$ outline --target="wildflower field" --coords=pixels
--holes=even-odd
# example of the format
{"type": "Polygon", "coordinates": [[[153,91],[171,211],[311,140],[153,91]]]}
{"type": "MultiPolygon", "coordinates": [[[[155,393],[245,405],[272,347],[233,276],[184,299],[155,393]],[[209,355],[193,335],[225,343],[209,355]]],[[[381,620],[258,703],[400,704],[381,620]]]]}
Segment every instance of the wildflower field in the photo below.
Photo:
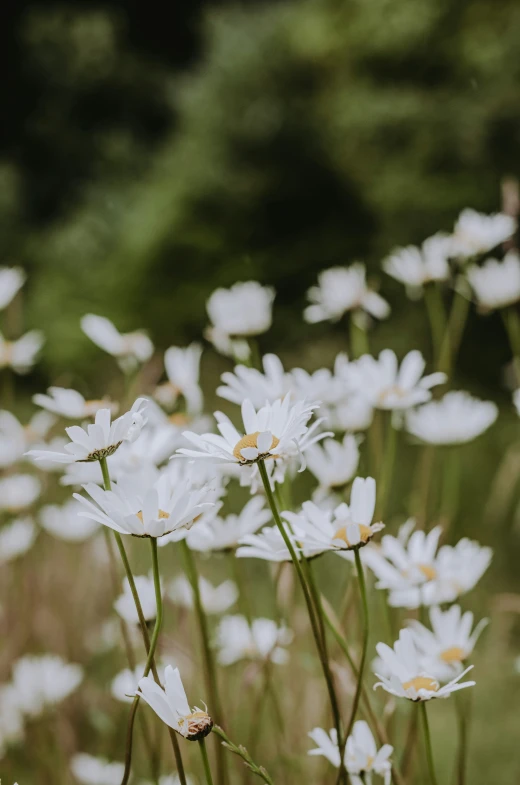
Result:
{"type": "MultiPolygon", "coordinates": [[[[0,704],[2,782],[100,785],[280,783],[351,783],[355,785],[514,782],[520,772],[514,734],[520,665],[515,656],[519,596],[515,582],[518,461],[520,259],[515,248],[516,220],[505,212],[487,215],[465,208],[449,233],[437,233],[419,246],[396,248],[383,260],[377,292],[360,262],[323,270],[301,305],[303,322],[334,331],[329,343],[284,359],[268,351],[269,332],[278,315],[275,289],[250,280],[215,290],[207,301],[208,328],[198,342],[157,352],[145,328],[122,334],[106,317],[85,313],[77,328],[114,363],[111,376],[85,380],[80,390],[56,385],[32,395],[32,404],[18,390],[36,369],[45,331],[35,330],[1,342],[0,483],[3,641],[0,704]],[[468,317],[476,310],[480,319],[495,310],[503,317],[503,375],[486,401],[458,386],[460,349],[468,317]],[[412,331],[396,345],[381,342],[380,331],[391,338],[393,313],[385,289],[391,279],[403,286],[424,325],[425,345],[418,344],[412,331]]],[[[0,305],[8,327],[27,281],[21,267],[0,267],[0,305]]]]}

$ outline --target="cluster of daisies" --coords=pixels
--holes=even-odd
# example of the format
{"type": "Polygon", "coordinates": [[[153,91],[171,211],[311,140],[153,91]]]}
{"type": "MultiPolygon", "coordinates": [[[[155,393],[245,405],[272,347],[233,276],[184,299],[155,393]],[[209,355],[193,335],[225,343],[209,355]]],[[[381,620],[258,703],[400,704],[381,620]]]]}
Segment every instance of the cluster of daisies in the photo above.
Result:
{"type": "MultiPolygon", "coordinates": [[[[476,585],[491,562],[492,550],[466,538],[455,541],[450,518],[430,529],[428,520],[409,519],[397,529],[385,517],[397,436],[417,446],[447,447],[453,452],[483,434],[497,419],[498,406],[461,391],[440,392],[450,379],[439,364],[426,375],[426,359],[414,348],[399,361],[393,350],[338,355],[332,367],[312,371],[285,367],[275,354],[265,354],[256,365],[254,339],[270,328],[275,292],[253,281],[214,291],[209,299],[206,337],[220,353],[235,360],[235,369],[224,372],[216,392],[231,414],[206,415],[200,379],[201,346],[171,347],[164,353],[164,380],[126,407],[107,398],[88,400],[78,390],[53,387],[32,399],[38,410],[26,424],[8,410],[0,411],[0,564],[20,559],[41,535],[76,543],[89,542],[95,559],[103,546],[101,530],[128,546],[131,537],[192,554],[223,554],[230,560],[254,559],[274,563],[273,575],[292,563],[302,582],[311,621],[326,613],[309,589],[314,560],[329,553],[335,577],[355,572],[363,592],[365,582],[384,594],[387,607],[404,609],[409,616],[392,647],[380,641],[372,652],[373,684],[393,697],[422,703],[474,685],[465,678],[475,644],[487,620],[477,621],[456,602],[476,585]],[[385,441],[394,445],[394,452],[373,463],[369,451],[373,421],[388,426],[385,441]],[[291,484],[298,474],[306,474],[311,490],[302,505],[292,505],[291,484]],[[251,494],[240,510],[230,511],[233,484],[251,494]],[[73,490],[61,505],[55,502],[57,484],[73,490]],[[360,462],[378,477],[359,476],[360,462]]],[[[186,611],[216,617],[208,647],[217,664],[225,668],[250,659],[267,668],[288,663],[296,634],[282,618],[253,618],[247,610],[247,588],[230,579],[216,586],[199,573],[158,581],[157,574],[127,575],[113,608],[135,643],[142,619],[152,630],[166,601],[186,611]]],[[[515,220],[504,214],[486,216],[465,209],[451,234],[436,234],[418,247],[397,248],[383,263],[383,271],[404,284],[410,297],[427,296],[432,287],[451,284],[458,296],[482,309],[508,308],[520,299],[520,259],[515,250],[498,251],[516,232],[515,220]]],[[[67,698],[86,678],[82,668],[55,655],[25,655],[13,663],[10,677],[0,689],[0,754],[23,739],[25,722],[67,698]]],[[[110,691],[115,699],[128,703],[143,699],[165,724],[187,740],[201,740],[212,731],[213,719],[226,723],[217,706],[193,707],[188,701],[178,667],[164,655],[153,678],[148,663],[134,664],[112,677],[110,691]]],[[[388,785],[396,770],[392,746],[355,711],[328,732],[319,727],[307,731],[316,746],[308,754],[323,756],[355,785],[371,783],[375,773],[388,785]]],[[[370,318],[386,319],[391,306],[369,286],[363,264],[321,272],[303,315],[307,322],[337,321],[347,313],[366,339],[370,318]]],[[[144,331],[121,334],[107,318],[89,314],[81,318],[81,329],[97,346],[114,357],[124,374],[134,379],[156,350],[144,331]]],[[[79,752],[69,761],[77,782],[117,785],[126,778],[125,765],[79,752]]],[[[35,330],[10,343],[0,335],[0,368],[16,374],[30,371],[44,338],[35,330]]],[[[7,309],[26,278],[18,268],[0,268],[0,309],[7,309]]],[[[113,642],[114,628],[107,620],[102,635],[113,642]]],[[[324,633],[316,637],[320,656],[325,650],[324,633]]],[[[164,776],[159,785],[190,781],[164,776]]],[[[512,401],[520,409],[518,389],[512,401]]]]}

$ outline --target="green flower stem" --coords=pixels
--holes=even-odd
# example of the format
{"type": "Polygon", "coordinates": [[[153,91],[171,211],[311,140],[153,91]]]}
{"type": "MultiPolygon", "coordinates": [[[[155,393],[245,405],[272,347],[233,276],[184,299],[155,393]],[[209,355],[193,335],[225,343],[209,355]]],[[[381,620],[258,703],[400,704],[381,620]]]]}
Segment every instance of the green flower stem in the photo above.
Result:
{"type": "Polygon", "coordinates": [[[387,513],[387,504],[392,481],[393,471],[397,448],[397,430],[393,427],[392,420],[392,412],[387,412],[387,424],[385,436],[384,455],[379,478],[377,500],[376,519],[381,520],[387,513]]]}
{"type": "Polygon", "coordinates": [[[437,283],[433,282],[426,285],[424,291],[424,298],[429,321],[432,339],[433,353],[435,360],[435,364],[437,365],[442,354],[443,340],[446,333],[446,327],[447,321],[442,298],[442,292],[437,283]]]}
{"type": "MultiPolygon", "coordinates": [[[[145,648],[148,656],[151,648],[151,643],[139,596],[135,584],[134,578],[122,539],[119,533],[114,530],[114,535],[125,571],[126,575],[134,601],[139,620],[145,648]]],[[[181,785],[186,785],[186,778],[180,748],[174,730],[169,728],[169,733],[176,762],[177,770],[181,785]]],[[[102,458],[99,462],[101,468],[105,490],[111,490],[111,482],[106,458],[102,458]]],[[[153,655],[150,659],[150,666],[154,679],[157,684],[161,686],[153,655]]],[[[138,705],[138,700],[134,700],[129,721],[129,731],[130,729],[130,722],[133,725],[138,705]]],[[[161,620],[162,618],[162,596],[161,598],[161,620]]]]}
{"type": "Polygon", "coordinates": [[[274,785],[273,781],[267,772],[264,767],[257,765],[252,759],[246,748],[241,745],[237,746],[232,742],[222,728],[217,725],[214,725],[213,732],[222,739],[222,746],[224,747],[234,754],[238,755],[245,763],[247,767],[267,785],[274,785]]]}
{"type": "Polygon", "coordinates": [[[454,365],[458,354],[469,310],[470,300],[455,289],[455,291],[443,339],[441,352],[437,367],[438,370],[449,374],[454,365]]]}
{"type": "Polygon", "coordinates": [[[206,781],[207,785],[213,785],[213,781],[208,757],[205,743],[205,739],[199,739],[198,743],[202,758],[206,781]]]}
{"type": "Polygon", "coordinates": [[[331,672],[321,636],[320,625],[316,617],[320,615],[320,608],[314,606],[312,595],[303,572],[302,566],[280,517],[265,465],[264,461],[260,460],[258,464],[266,496],[275,522],[288,549],[302,588],[314,637],[327,686],[335,728],[338,734],[338,738],[342,738],[340,713],[331,672]]]}
{"type": "Polygon", "coordinates": [[[250,627],[252,623],[252,614],[251,607],[247,593],[245,589],[245,582],[243,578],[241,559],[237,558],[233,550],[230,555],[232,563],[232,569],[239,593],[238,600],[239,608],[241,612],[247,620],[250,627]]]}
{"type": "Polygon", "coordinates": [[[351,311],[349,322],[350,344],[349,346],[351,358],[356,359],[364,354],[366,354],[370,352],[367,332],[360,324],[356,322],[355,316],[355,312],[351,311]]]}
{"type": "Polygon", "coordinates": [[[363,633],[361,658],[359,664],[356,688],[350,716],[341,752],[343,756],[347,740],[352,731],[358,709],[363,687],[363,679],[368,647],[369,625],[369,615],[366,585],[363,568],[360,555],[360,547],[354,550],[356,569],[358,577],[362,608],[362,635],[363,633]]]}
{"type": "MultiPolygon", "coordinates": [[[[196,616],[199,628],[202,646],[206,684],[211,706],[211,714],[219,725],[222,721],[222,713],[215,665],[211,649],[207,619],[203,606],[200,591],[198,574],[193,554],[184,538],[180,543],[184,561],[186,575],[192,589],[196,616]]],[[[220,744],[217,744],[217,778],[220,785],[228,781],[228,776],[226,760],[220,744]]]]}
{"type": "Polygon", "coordinates": [[[459,742],[457,756],[457,785],[465,785],[466,781],[467,756],[468,750],[468,730],[471,695],[462,695],[460,690],[454,697],[455,701],[458,722],[459,736],[459,742]]]}
{"type": "MultiPolygon", "coordinates": [[[[457,519],[460,477],[460,449],[458,445],[445,447],[442,463],[442,482],[441,505],[441,515],[445,521],[445,536],[447,537],[451,527],[454,531],[457,519]]],[[[452,536],[456,533],[453,531],[452,536]]]]}
{"type": "Polygon", "coordinates": [[[437,780],[435,772],[430,732],[426,708],[426,701],[419,701],[419,709],[421,716],[423,727],[424,741],[425,745],[427,762],[431,785],[437,785],[437,780]]]}

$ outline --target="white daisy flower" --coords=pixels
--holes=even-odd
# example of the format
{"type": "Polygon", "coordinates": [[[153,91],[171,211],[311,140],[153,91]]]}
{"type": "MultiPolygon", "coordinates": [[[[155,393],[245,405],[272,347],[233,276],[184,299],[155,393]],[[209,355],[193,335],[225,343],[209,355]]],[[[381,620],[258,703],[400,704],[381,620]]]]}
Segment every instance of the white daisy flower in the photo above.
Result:
{"type": "Polygon", "coordinates": [[[0,479],[0,510],[16,513],[29,507],[37,500],[41,492],[41,484],[36,476],[25,474],[15,474],[6,476],[0,479]]]}
{"type": "Polygon", "coordinates": [[[10,368],[15,372],[19,374],[25,374],[32,368],[36,361],[37,355],[41,348],[44,342],[44,337],[42,332],[38,330],[33,330],[14,341],[7,341],[0,333],[0,369],[5,368],[10,368]]]}
{"type": "MultiPolygon", "coordinates": [[[[143,675],[145,668],[145,663],[141,663],[132,670],[125,669],[118,673],[111,681],[110,690],[113,697],[120,702],[128,703],[132,703],[138,688],[138,684],[143,675]]],[[[157,669],[160,680],[163,681],[166,664],[161,663],[157,665],[157,669]]]]}
{"type": "Polygon", "coordinates": [[[450,391],[440,400],[432,401],[406,413],[406,428],[408,432],[422,441],[429,444],[440,445],[461,444],[471,441],[479,436],[493,424],[498,415],[498,408],[493,402],[480,400],[463,391],[450,391]]]}
{"type": "Polygon", "coordinates": [[[381,659],[384,663],[389,676],[376,674],[380,681],[374,685],[374,689],[380,686],[389,693],[397,697],[403,697],[416,702],[439,698],[448,698],[453,692],[476,685],[474,681],[458,683],[474,666],[470,666],[445,685],[441,687],[438,681],[432,674],[425,671],[423,662],[415,644],[413,635],[407,628],[400,632],[399,639],[395,643],[393,649],[383,643],[378,643],[376,649],[381,659]]]}
{"type": "Polygon", "coordinates": [[[304,318],[309,324],[328,320],[337,321],[347,312],[353,310],[362,310],[379,319],[387,318],[390,313],[390,306],[380,295],[368,288],[366,281],[366,273],[365,266],[359,262],[347,267],[335,267],[321,272],[318,277],[318,285],[310,288],[308,292],[308,298],[311,303],[304,311],[304,318]]]}
{"type": "Polygon", "coordinates": [[[211,499],[212,489],[208,487],[193,488],[189,480],[181,484],[174,484],[168,474],[164,474],[150,486],[145,483],[140,483],[137,477],[122,477],[109,492],[104,490],[92,482],[83,487],[96,503],[95,505],[77,493],[73,496],[86,507],[83,515],[107,526],[122,534],[129,534],[140,537],[160,537],[183,528],[190,529],[207,507],[211,507],[214,503],[211,499]]]}
{"type": "MultiPolygon", "coordinates": [[[[242,537],[239,541],[240,546],[235,553],[237,558],[256,558],[277,563],[286,562],[292,562],[291,553],[287,547],[280,531],[277,526],[263,528],[258,534],[249,534],[242,537]]],[[[312,558],[324,551],[323,547],[319,544],[304,541],[304,533],[294,522],[290,525],[284,522],[285,531],[292,544],[296,554],[303,553],[306,558],[312,558]]]]}
{"type": "Polygon", "coordinates": [[[199,435],[185,430],[184,435],[198,450],[182,448],[176,451],[191,458],[203,458],[225,463],[237,463],[241,465],[249,465],[261,460],[272,458],[279,458],[298,450],[299,443],[308,431],[307,424],[313,413],[320,405],[316,402],[297,401],[292,405],[288,394],[282,401],[278,400],[271,404],[267,404],[256,412],[250,400],[244,400],[241,409],[245,435],[241,435],[226,416],[219,412],[215,413],[218,429],[222,435],[208,434],[199,435]]]}
{"type": "Polygon", "coordinates": [[[253,619],[251,626],[245,617],[240,615],[225,616],[220,623],[216,634],[217,658],[219,663],[224,666],[230,665],[244,659],[254,659],[265,660],[278,664],[285,664],[289,657],[285,647],[291,643],[294,634],[283,625],[278,626],[276,622],[270,619],[262,618],[253,619]]]}
{"type": "Polygon", "coordinates": [[[27,517],[13,520],[8,524],[4,525],[0,530],[0,564],[4,564],[13,560],[29,551],[33,544],[36,538],[36,528],[31,518],[27,517]]]}
{"type": "Polygon", "coordinates": [[[415,644],[423,659],[425,669],[441,682],[450,680],[464,669],[462,663],[469,658],[483,629],[488,623],[489,619],[482,619],[472,632],[473,622],[473,614],[469,611],[462,613],[460,606],[454,605],[444,612],[437,606],[431,608],[429,613],[432,631],[416,620],[409,620],[409,626],[414,638],[415,644]]]}
{"type": "Polygon", "coordinates": [[[95,757],[85,753],[76,753],[71,760],[71,769],[74,776],[82,785],[120,785],[124,773],[125,767],[123,763],[115,762],[110,762],[103,758],[95,757]]]}
{"type": "Polygon", "coordinates": [[[113,413],[117,412],[118,405],[107,400],[87,400],[76,390],[57,387],[49,387],[47,395],[43,394],[35,394],[32,401],[37,405],[50,412],[69,419],[82,419],[95,416],[98,410],[104,408],[108,408],[113,413]]]}
{"type": "Polygon", "coordinates": [[[55,421],[53,416],[45,412],[37,412],[25,427],[12,412],[4,410],[0,412],[0,469],[12,465],[22,458],[28,447],[38,444],[43,440],[55,421]]]}
{"type": "Polygon", "coordinates": [[[501,213],[486,215],[466,207],[461,213],[455,225],[452,241],[452,255],[461,258],[467,258],[490,251],[510,238],[516,230],[516,220],[511,216],[501,213]]]}
{"type": "MultiPolygon", "coordinates": [[[[154,581],[152,576],[140,575],[134,577],[134,581],[141,605],[144,617],[147,622],[155,620],[157,612],[154,581]]],[[[120,617],[131,624],[139,624],[139,619],[130,587],[127,577],[123,581],[123,590],[122,594],[118,596],[114,602],[114,608],[120,617]]]]}
{"type": "Polygon", "coordinates": [[[282,516],[298,533],[297,539],[302,545],[314,549],[341,551],[348,551],[365,546],[375,534],[384,528],[383,523],[372,523],[376,498],[376,484],[374,479],[356,477],[352,486],[350,506],[343,502],[333,510],[323,510],[311,501],[303,503],[301,513],[283,512],[282,516]]]}
{"type": "Polygon", "coordinates": [[[455,546],[445,545],[440,548],[437,557],[438,580],[442,587],[443,593],[448,596],[448,602],[453,602],[459,597],[474,588],[491,563],[493,553],[491,549],[467,538],[462,538],[455,546]]]}
{"type": "Polygon", "coordinates": [[[8,745],[20,742],[23,737],[24,725],[23,715],[18,700],[17,692],[12,684],[0,685],[0,756],[5,755],[8,745]]]}
{"type": "Polygon", "coordinates": [[[383,261],[382,266],[385,272],[392,277],[405,285],[409,297],[416,299],[420,297],[424,286],[428,283],[436,281],[446,281],[450,275],[450,269],[448,260],[451,254],[452,239],[449,235],[442,233],[437,233],[425,241],[420,248],[412,245],[402,248],[395,249],[388,258],[383,261]]]}
{"type": "Polygon", "coordinates": [[[124,334],[120,333],[109,319],[92,314],[82,316],[80,324],[83,331],[92,342],[112,356],[116,357],[124,369],[130,369],[149,360],[153,353],[154,347],[149,337],[142,330],[124,334]]]}
{"type": "Polygon", "coordinates": [[[278,356],[274,354],[266,354],[262,359],[263,371],[243,365],[236,365],[233,372],[224,372],[221,377],[223,384],[218,387],[216,391],[220,397],[240,405],[248,398],[255,407],[261,407],[267,402],[271,403],[284,397],[291,389],[290,375],[286,373],[278,356]]]}
{"type": "Polygon", "coordinates": [[[272,320],[272,306],[275,295],[274,290],[270,287],[265,287],[254,281],[242,283],[236,283],[229,289],[220,288],[214,291],[208,300],[206,305],[211,324],[211,331],[216,334],[231,337],[243,337],[254,336],[264,333],[270,328],[272,320]]]}
{"type": "Polygon", "coordinates": [[[189,706],[178,668],[167,666],[165,670],[165,687],[164,691],[151,677],[142,678],[139,682],[139,693],[145,702],[148,703],[161,720],[184,737],[191,741],[202,739],[210,733],[213,726],[213,721],[207,713],[196,707],[193,709],[189,706]]]}
{"type": "Polygon", "coordinates": [[[359,461],[359,451],[357,439],[352,434],[346,434],[341,442],[330,438],[323,441],[320,445],[316,444],[306,451],[307,467],[318,481],[320,490],[325,492],[344,487],[354,477],[359,461]]]}
{"type": "Polygon", "coordinates": [[[164,361],[168,381],[158,386],[155,391],[154,396],[162,405],[171,408],[175,405],[180,395],[185,399],[187,411],[192,415],[200,413],[203,408],[203,395],[199,384],[200,370],[200,363],[202,348],[198,343],[193,343],[185,348],[171,347],[165,352],[164,361]]]}
{"type": "Polygon", "coordinates": [[[513,392],[513,403],[515,407],[517,413],[520,417],[520,389],[518,389],[513,392]]]}
{"type": "Polygon", "coordinates": [[[83,542],[91,537],[99,528],[100,524],[92,519],[86,518],[82,514],[84,507],[74,499],[70,499],[60,506],[53,504],[43,506],[39,513],[39,520],[42,526],[48,533],[57,538],[69,542],[83,542]]]}
{"type": "Polygon", "coordinates": [[[8,306],[26,281],[26,275],[22,268],[18,267],[0,267],[0,311],[8,306]]]}
{"type": "Polygon", "coordinates": [[[230,550],[236,548],[240,540],[246,535],[257,531],[272,518],[272,514],[265,506],[265,500],[260,496],[253,496],[246,504],[239,514],[229,514],[225,518],[215,517],[208,523],[200,523],[188,533],[187,540],[189,547],[196,551],[217,551],[230,550]]]}
{"type": "Polygon", "coordinates": [[[404,358],[399,368],[396,354],[391,350],[387,349],[382,351],[377,359],[369,355],[364,355],[354,362],[349,363],[345,370],[344,375],[349,391],[365,397],[373,407],[386,410],[404,410],[430,400],[432,387],[446,382],[447,378],[444,373],[438,372],[422,377],[426,363],[421,353],[416,350],[410,351],[404,358]]]}
{"type": "MultiPolygon", "coordinates": [[[[215,586],[201,576],[199,576],[199,589],[202,605],[206,613],[211,615],[224,613],[236,603],[239,593],[236,585],[232,580],[227,580],[220,584],[215,586]]],[[[189,582],[185,576],[179,576],[170,583],[168,591],[168,596],[174,604],[191,610],[194,606],[193,592],[189,582]]]]}
{"type": "MultiPolygon", "coordinates": [[[[391,778],[391,764],[390,757],[394,751],[391,745],[385,744],[378,751],[368,724],[361,720],[354,723],[352,733],[347,740],[344,758],[344,762],[352,785],[372,785],[372,774],[375,773],[384,778],[384,785],[389,785],[391,778]]],[[[308,734],[318,747],[308,751],[308,755],[325,757],[338,769],[340,765],[340,754],[336,729],[331,729],[328,735],[322,728],[316,728],[308,734]]]]}
{"type": "Polygon", "coordinates": [[[491,310],[512,305],[520,300],[520,257],[517,251],[511,250],[505,255],[503,260],[487,259],[482,266],[472,265],[467,269],[466,273],[477,303],[482,309],[491,310]]]}
{"type": "Polygon", "coordinates": [[[16,692],[18,704],[22,712],[31,717],[35,717],[42,713],[45,708],[56,705],[74,692],[83,679],[83,670],[80,665],[66,663],[57,655],[48,654],[40,656],[30,655],[24,656],[14,663],[12,671],[12,685],[16,692]]]}
{"type": "Polygon", "coordinates": [[[123,442],[132,442],[136,440],[147,421],[144,412],[147,402],[145,398],[138,398],[130,410],[111,423],[111,411],[107,408],[100,409],[96,412],[94,424],[90,424],[85,428],[76,425],[64,428],[70,440],[65,446],[63,453],[40,450],[32,450],[26,453],[36,461],[44,460],[59,463],[86,462],[98,461],[114,454],[123,442]]]}

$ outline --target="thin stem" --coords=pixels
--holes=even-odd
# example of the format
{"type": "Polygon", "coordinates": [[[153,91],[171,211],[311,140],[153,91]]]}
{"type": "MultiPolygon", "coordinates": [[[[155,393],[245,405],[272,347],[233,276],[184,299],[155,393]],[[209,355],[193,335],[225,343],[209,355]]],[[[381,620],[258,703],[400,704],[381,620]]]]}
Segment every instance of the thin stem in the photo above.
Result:
{"type": "MultiPolygon", "coordinates": [[[[201,640],[207,691],[210,699],[212,715],[219,725],[222,721],[222,713],[215,666],[210,644],[207,618],[203,607],[196,564],[192,552],[183,538],[181,545],[185,566],[186,575],[189,581],[193,594],[195,609],[201,640]]],[[[217,778],[219,783],[224,783],[228,780],[227,766],[220,743],[217,747],[217,778]]]]}
{"type": "Polygon", "coordinates": [[[446,316],[442,299],[442,293],[437,283],[433,282],[425,286],[424,295],[430,326],[435,364],[439,362],[442,353],[443,337],[446,332],[446,316]]]}
{"type": "Polygon", "coordinates": [[[420,701],[419,705],[419,709],[421,713],[423,728],[424,740],[425,744],[427,761],[431,785],[437,785],[437,781],[435,772],[430,732],[426,708],[426,701],[420,701]]]}
{"type": "Polygon", "coordinates": [[[314,607],[312,596],[303,572],[302,566],[280,517],[265,465],[263,460],[259,460],[258,464],[268,502],[275,522],[287,547],[296,570],[303,592],[314,637],[327,686],[334,723],[339,738],[341,738],[341,720],[331,672],[326,654],[324,650],[320,627],[316,617],[320,609],[314,607]]]}
{"type": "Polygon", "coordinates": [[[456,693],[455,699],[459,731],[459,743],[457,755],[457,785],[465,785],[466,781],[467,756],[468,748],[468,719],[467,714],[469,713],[468,706],[465,707],[464,704],[470,696],[464,696],[456,693]]]}
{"type": "Polygon", "coordinates": [[[240,610],[247,620],[250,627],[252,623],[252,615],[250,603],[245,588],[245,581],[243,580],[241,559],[237,558],[234,551],[230,555],[234,577],[236,582],[239,594],[238,597],[238,602],[240,610]]]}
{"type": "Polygon", "coordinates": [[[202,758],[206,781],[207,785],[213,785],[213,781],[208,756],[204,739],[199,739],[198,743],[202,758]]]}
{"type": "Polygon", "coordinates": [[[442,462],[443,466],[442,483],[441,508],[441,515],[445,522],[445,538],[450,530],[454,525],[457,519],[459,491],[460,473],[459,447],[456,445],[445,448],[445,454],[442,462]]]}
{"type": "MultiPolygon", "coordinates": [[[[142,635],[145,648],[148,654],[151,646],[150,639],[139,596],[137,592],[133,575],[131,568],[122,539],[119,533],[114,531],[114,535],[123,564],[138,616],[142,635]]],[[[169,733],[176,762],[177,770],[181,785],[186,785],[186,777],[179,745],[174,731],[169,728],[169,733]]],[[[101,468],[105,490],[111,490],[111,482],[106,458],[102,458],[99,462],[101,468]]],[[[150,663],[151,670],[155,681],[160,687],[161,684],[153,656],[150,663]]],[[[138,703],[136,701],[134,713],[136,712],[138,703]]]]}
{"type": "Polygon", "coordinates": [[[376,518],[382,519],[387,513],[387,503],[392,480],[395,459],[397,447],[397,430],[393,427],[392,420],[392,412],[388,412],[387,418],[386,437],[384,452],[384,456],[378,486],[378,508],[376,514],[376,518]]]}
{"type": "Polygon", "coordinates": [[[222,744],[228,750],[242,758],[249,769],[256,775],[261,778],[266,785],[274,785],[273,781],[263,766],[259,766],[252,760],[251,756],[245,747],[241,745],[237,746],[232,742],[222,728],[215,724],[212,731],[223,740],[222,744]]]}
{"type": "MultiPolygon", "coordinates": [[[[143,674],[143,678],[148,675],[152,666],[162,624],[163,618],[163,608],[158,557],[157,538],[150,538],[151,551],[152,557],[152,567],[154,583],[156,604],[156,619],[147,658],[143,674]]],[[[140,694],[136,694],[130,712],[127,731],[127,741],[125,759],[125,769],[121,785],[126,785],[130,777],[131,769],[133,742],[133,728],[140,698],[140,694]]]]}
{"type": "Polygon", "coordinates": [[[449,374],[456,361],[469,311],[470,300],[458,291],[455,290],[442,344],[438,365],[438,370],[449,374]]]}
{"type": "Polygon", "coordinates": [[[350,333],[350,352],[352,359],[356,359],[364,354],[368,354],[370,350],[369,347],[367,331],[359,324],[359,317],[356,321],[356,313],[352,310],[349,321],[350,333]]]}
{"type": "Polygon", "coordinates": [[[358,671],[357,683],[350,718],[345,736],[344,745],[352,731],[359,704],[362,691],[362,686],[368,647],[369,625],[369,615],[366,586],[363,568],[360,555],[360,548],[354,550],[355,561],[359,584],[360,593],[362,604],[362,651],[358,671]]]}

